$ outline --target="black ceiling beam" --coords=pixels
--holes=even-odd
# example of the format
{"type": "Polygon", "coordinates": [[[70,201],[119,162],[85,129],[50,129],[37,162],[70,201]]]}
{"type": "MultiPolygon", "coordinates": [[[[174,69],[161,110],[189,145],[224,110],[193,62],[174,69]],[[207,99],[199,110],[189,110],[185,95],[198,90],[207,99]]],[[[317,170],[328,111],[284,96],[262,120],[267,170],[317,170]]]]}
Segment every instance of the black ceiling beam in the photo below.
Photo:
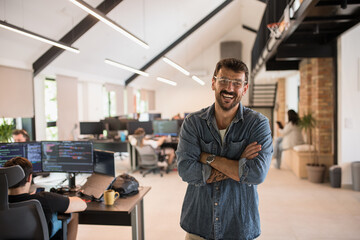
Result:
{"type": "MultiPolygon", "coordinates": [[[[99,21],[98,19],[89,14],[64,36],[58,41],[68,44],[72,44],[76,41],[92,27],[99,21]]],[[[38,74],[47,66],[59,56],[59,55],[65,50],[57,47],[52,47],[47,51],[33,63],[33,68],[34,74],[33,72],[34,78],[38,74]]],[[[106,14],[116,7],[123,0],[105,0],[98,5],[96,9],[97,9],[103,13],[106,14]]]]}
{"type": "Polygon", "coordinates": [[[305,18],[302,24],[318,24],[330,23],[334,23],[353,22],[358,22],[359,18],[360,17],[356,16],[347,15],[345,16],[339,16],[321,17],[309,17],[305,18]]]}
{"type": "Polygon", "coordinates": [[[298,70],[299,68],[299,61],[280,61],[270,60],[266,62],[266,71],[275,71],[292,70],[298,70]]]}
{"type": "Polygon", "coordinates": [[[335,53],[334,52],[333,45],[331,44],[321,45],[315,44],[311,44],[313,45],[296,45],[298,46],[290,45],[292,46],[287,45],[283,45],[278,47],[276,55],[276,60],[300,60],[304,58],[316,58],[333,57],[335,53]]]}
{"type": "Polygon", "coordinates": [[[257,34],[257,30],[254,29],[246,25],[242,25],[243,28],[256,34],[257,34]]]}
{"type": "MultiPolygon", "coordinates": [[[[141,68],[141,72],[146,70],[158,60],[167,53],[175,47],[185,39],[199,28],[214,16],[224,8],[230,3],[234,0],[226,0],[219,6],[209,14],[201,20],[189,30],[174,42],[151,60],[141,68]]],[[[133,74],[132,76],[128,78],[125,82],[125,86],[126,86],[131,83],[134,79],[138,77],[138,74],[133,74]]]]}
{"type": "Polygon", "coordinates": [[[340,0],[328,0],[326,1],[321,1],[315,6],[337,6],[335,5],[345,6],[345,4],[348,5],[356,4],[360,4],[359,1],[360,0],[346,0],[348,1],[340,0]]]}

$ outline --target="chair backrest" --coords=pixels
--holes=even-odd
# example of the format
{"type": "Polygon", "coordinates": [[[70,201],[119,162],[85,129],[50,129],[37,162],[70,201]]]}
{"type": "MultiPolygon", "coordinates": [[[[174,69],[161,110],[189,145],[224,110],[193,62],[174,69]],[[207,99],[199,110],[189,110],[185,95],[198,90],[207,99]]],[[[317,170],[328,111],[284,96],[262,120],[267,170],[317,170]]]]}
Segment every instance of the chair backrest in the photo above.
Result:
{"type": "Polygon", "coordinates": [[[158,155],[154,149],[149,145],[145,145],[141,147],[140,146],[136,146],[137,154],[138,152],[139,167],[144,167],[144,168],[148,167],[152,167],[157,166],[158,160],[158,155]]]}
{"type": "Polygon", "coordinates": [[[23,179],[25,175],[24,172],[20,166],[12,166],[10,167],[0,168],[0,239],[49,239],[48,227],[44,213],[40,203],[38,200],[31,200],[15,203],[8,203],[8,190],[9,186],[13,186],[23,179]]]}

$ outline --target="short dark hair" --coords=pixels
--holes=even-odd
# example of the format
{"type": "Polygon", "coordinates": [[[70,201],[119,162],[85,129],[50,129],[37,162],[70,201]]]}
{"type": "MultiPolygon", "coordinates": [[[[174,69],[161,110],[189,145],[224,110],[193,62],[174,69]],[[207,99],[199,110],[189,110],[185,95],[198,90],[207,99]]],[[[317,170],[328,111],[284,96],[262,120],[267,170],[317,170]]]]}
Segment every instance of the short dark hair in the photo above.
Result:
{"type": "Polygon", "coordinates": [[[30,141],[30,139],[29,135],[26,130],[22,129],[15,129],[12,131],[12,135],[21,135],[19,134],[23,135],[26,140],[26,141],[30,141]]]}
{"type": "Polygon", "coordinates": [[[245,74],[245,82],[246,80],[245,86],[248,82],[248,78],[249,72],[248,68],[245,63],[238,59],[234,58],[227,58],[219,61],[216,66],[214,73],[214,76],[218,76],[217,75],[221,68],[227,68],[235,72],[244,72],[245,74]]]}
{"type": "Polygon", "coordinates": [[[11,187],[11,189],[26,185],[26,183],[28,178],[33,171],[33,167],[31,163],[28,159],[21,157],[16,157],[7,161],[4,165],[4,167],[8,167],[17,165],[21,166],[24,171],[25,175],[25,176],[20,182],[15,185],[11,187]]]}
{"type": "Polygon", "coordinates": [[[298,115],[295,111],[291,109],[292,110],[288,110],[288,117],[289,121],[293,123],[294,125],[298,125],[300,119],[298,115]]]}
{"type": "Polygon", "coordinates": [[[145,131],[144,128],[138,128],[134,131],[134,135],[143,135],[144,136],[145,135],[145,131]]]}

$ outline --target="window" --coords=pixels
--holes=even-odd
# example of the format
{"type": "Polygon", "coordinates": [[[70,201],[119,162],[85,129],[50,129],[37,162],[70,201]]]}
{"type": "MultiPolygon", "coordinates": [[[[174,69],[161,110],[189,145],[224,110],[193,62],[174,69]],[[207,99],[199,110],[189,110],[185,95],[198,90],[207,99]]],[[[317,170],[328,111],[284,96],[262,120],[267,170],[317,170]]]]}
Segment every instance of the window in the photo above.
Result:
{"type": "Polygon", "coordinates": [[[47,126],[46,129],[46,139],[49,140],[57,140],[58,138],[58,129],[56,123],[58,117],[57,114],[57,88],[55,79],[50,78],[46,78],[45,81],[45,114],[47,126]]]}
{"type": "Polygon", "coordinates": [[[105,87],[103,87],[103,104],[104,114],[103,112],[104,117],[113,117],[117,115],[116,110],[116,92],[114,91],[107,91],[105,87]]]}
{"type": "Polygon", "coordinates": [[[143,113],[148,112],[149,107],[148,106],[148,101],[143,100],[146,99],[146,96],[141,96],[141,94],[145,95],[146,91],[136,90],[136,112],[139,113],[143,113]]]}

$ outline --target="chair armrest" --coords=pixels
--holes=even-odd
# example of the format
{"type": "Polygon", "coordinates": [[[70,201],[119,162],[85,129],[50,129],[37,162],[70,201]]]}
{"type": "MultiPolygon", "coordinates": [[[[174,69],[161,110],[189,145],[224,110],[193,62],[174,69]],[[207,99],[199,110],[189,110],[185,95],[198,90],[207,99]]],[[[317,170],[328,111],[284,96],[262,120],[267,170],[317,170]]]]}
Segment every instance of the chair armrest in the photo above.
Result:
{"type": "Polygon", "coordinates": [[[61,220],[62,222],[62,239],[67,239],[67,229],[68,219],[72,218],[70,213],[58,213],[58,220],[61,220]]]}

